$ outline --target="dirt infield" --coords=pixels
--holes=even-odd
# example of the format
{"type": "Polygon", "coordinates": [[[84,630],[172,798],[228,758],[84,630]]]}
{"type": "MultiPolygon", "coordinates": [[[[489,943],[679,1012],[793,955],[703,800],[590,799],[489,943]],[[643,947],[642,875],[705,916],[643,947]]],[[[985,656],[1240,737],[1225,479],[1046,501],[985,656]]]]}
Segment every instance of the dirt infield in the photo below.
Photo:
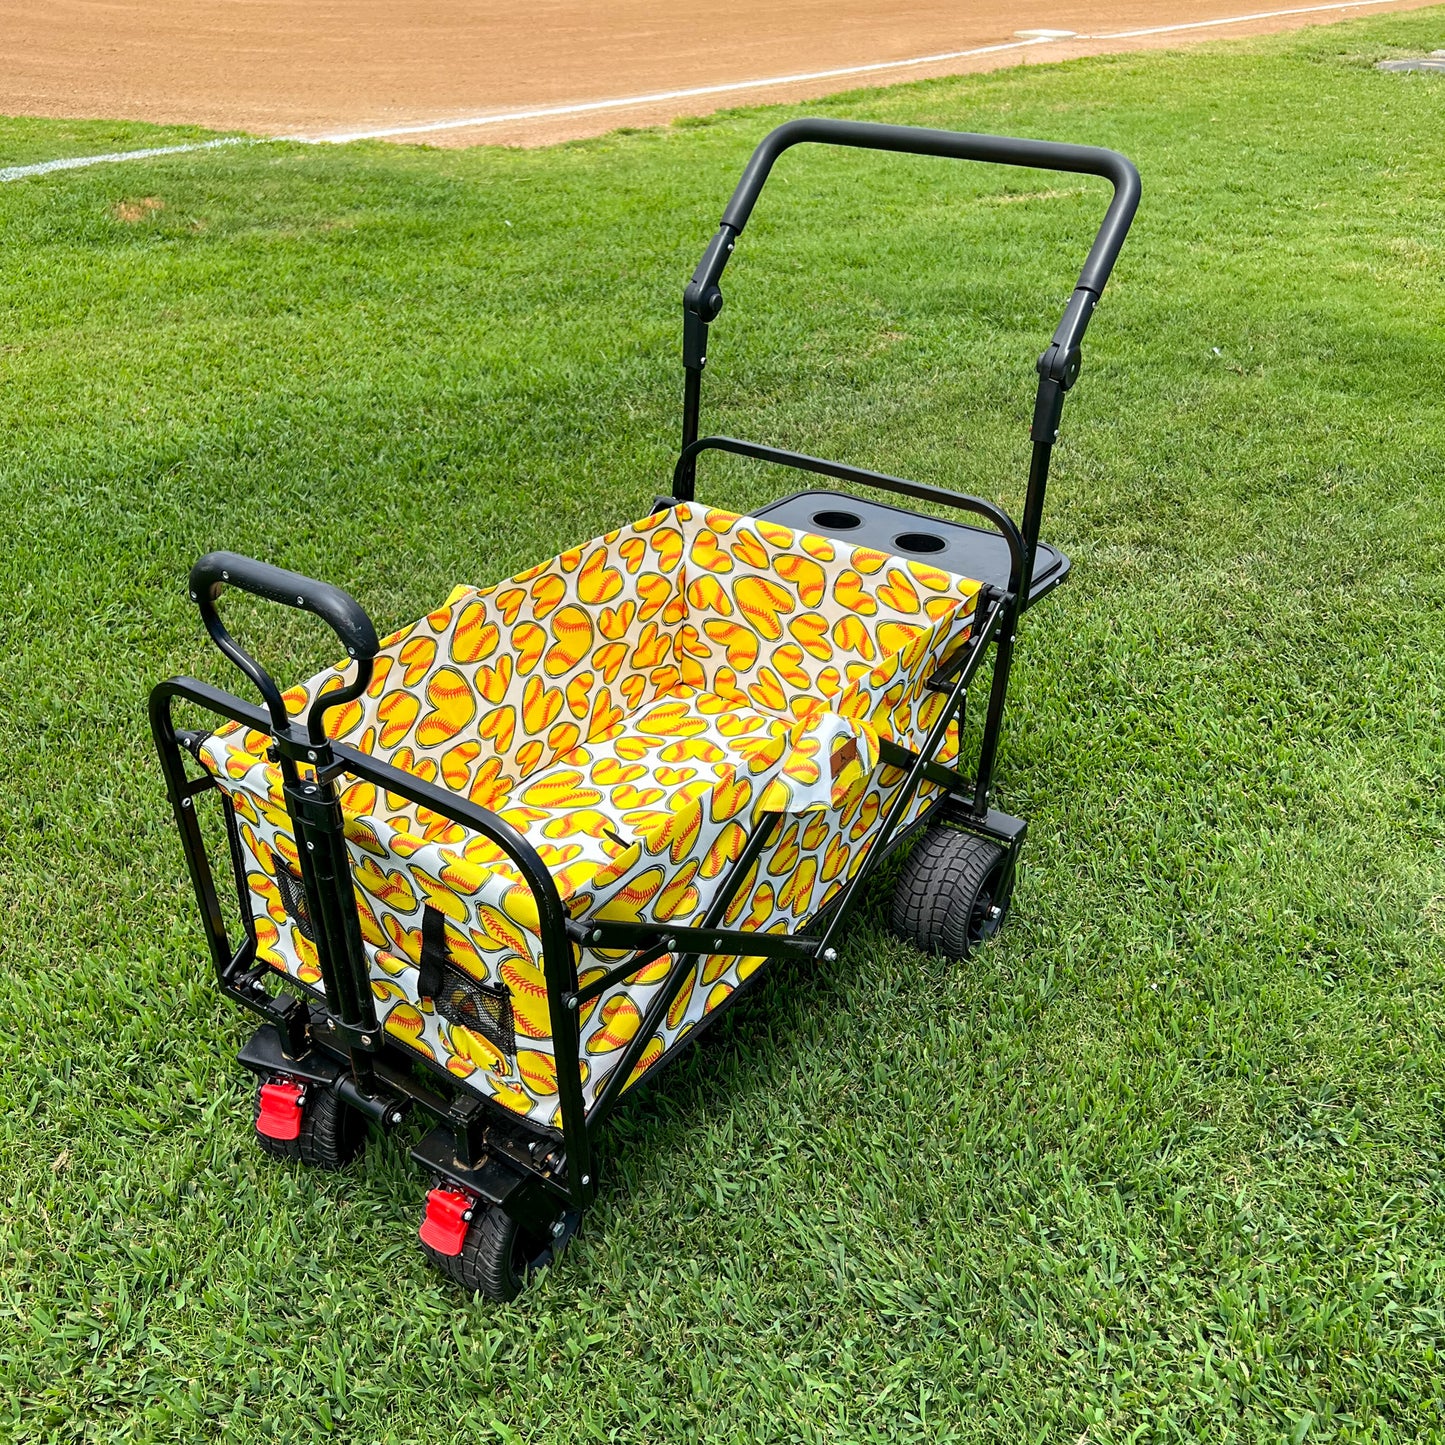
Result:
{"type": "Polygon", "coordinates": [[[802,99],[865,85],[1284,29],[1385,11],[1419,8],[1438,0],[1400,0],[1325,7],[1320,0],[1265,0],[1252,6],[1232,0],[1010,0],[1004,4],[861,0],[733,0],[725,9],[697,0],[532,0],[482,6],[473,0],[314,0],[72,0],[11,0],[0,36],[0,113],[132,119],[322,137],[426,126],[405,136],[435,144],[544,143],[748,103],[802,99]],[[1039,28],[1074,32],[1074,39],[1020,39],[1016,32],[1039,28]],[[926,64],[893,64],[933,56],[926,64]],[[490,123],[455,126],[475,117],[490,123]]]}

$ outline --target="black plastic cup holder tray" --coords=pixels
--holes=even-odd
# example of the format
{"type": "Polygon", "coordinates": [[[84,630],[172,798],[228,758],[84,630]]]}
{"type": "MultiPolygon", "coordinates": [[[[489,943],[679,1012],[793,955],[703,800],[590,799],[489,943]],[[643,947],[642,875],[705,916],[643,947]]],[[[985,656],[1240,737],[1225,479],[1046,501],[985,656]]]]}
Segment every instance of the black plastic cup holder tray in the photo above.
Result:
{"type": "MultiPolygon", "coordinates": [[[[1010,558],[1007,542],[997,533],[971,525],[929,517],[885,503],[822,489],[798,492],[763,508],[754,514],[791,529],[926,562],[950,572],[1005,589],[1009,582],[1010,558]]],[[[1065,579],[1071,565],[1067,555],[1041,540],[1034,559],[1030,605],[1065,579]]]]}

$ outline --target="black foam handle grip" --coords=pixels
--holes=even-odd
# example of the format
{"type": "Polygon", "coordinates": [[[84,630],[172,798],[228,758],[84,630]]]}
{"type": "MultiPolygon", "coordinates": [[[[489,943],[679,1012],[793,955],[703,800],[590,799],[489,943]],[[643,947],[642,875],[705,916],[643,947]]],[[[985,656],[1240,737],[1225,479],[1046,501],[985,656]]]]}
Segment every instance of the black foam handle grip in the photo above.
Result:
{"type": "Polygon", "coordinates": [[[328,624],[344,644],[350,657],[360,660],[375,658],[379,645],[375,627],[362,606],[344,590],[291,571],[232,552],[220,551],[207,554],[195,563],[190,573],[189,585],[192,598],[200,604],[214,604],[225,587],[234,587],[263,599],[310,612],[328,624]]]}

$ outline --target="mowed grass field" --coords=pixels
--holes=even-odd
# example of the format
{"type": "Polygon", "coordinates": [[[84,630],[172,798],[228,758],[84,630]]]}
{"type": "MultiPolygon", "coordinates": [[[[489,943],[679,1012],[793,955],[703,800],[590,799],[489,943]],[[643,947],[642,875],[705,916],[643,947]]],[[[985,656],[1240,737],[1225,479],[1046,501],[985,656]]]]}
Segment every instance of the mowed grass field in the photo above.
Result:
{"type": "MultiPolygon", "coordinates": [[[[1010,927],[967,966],[948,966],[889,940],[880,886],[831,967],[782,968],[701,1047],[637,1099],[605,1137],[604,1192],[571,1251],[510,1308],[465,1300],[427,1269],[414,1237],[425,1182],[388,1143],[334,1178],[277,1166],[251,1143],[249,1080],[232,1059],[249,1025],[217,997],[143,718],[148,687],[177,670],[233,683],[182,588],[195,556],[228,546],[344,584],[389,628],[429,610],[457,580],[483,584],[648,510],[677,444],[680,291],[754,142],[793,110],[765,109],[532,153],[258,145],[0,185],[0,965],[0,1438],[22,1441],[1400,1441],[1445,1438],[1445,366],[1445,78],[1378,74],[1375,59],[1445,46],[1445,11],[1433,10],[1249,43],[1021,70],[842,96],[807,111],[1109,144],[1137,160],[1146,196],[1066,413],[1046,532],[1075,558],[1072,582],[1025,620],[998,797],[1032,825],[1010,927]]],[[[783,160],[730,269],[708,377],[711,426],[1020,502],[1033,371],[1104,204],[1101,185],[1063,177],[808,149],[783,160]]],[[[11,162],[171,140],[154,127],[3,121],[0,158],[11,162]]],[[[335,646],[295,616],[235,601],[231,613],[289,681],[330,662],[335,646]]],[[[743,508],[793,480],[714,465],[704,493],[743,508]]]]}

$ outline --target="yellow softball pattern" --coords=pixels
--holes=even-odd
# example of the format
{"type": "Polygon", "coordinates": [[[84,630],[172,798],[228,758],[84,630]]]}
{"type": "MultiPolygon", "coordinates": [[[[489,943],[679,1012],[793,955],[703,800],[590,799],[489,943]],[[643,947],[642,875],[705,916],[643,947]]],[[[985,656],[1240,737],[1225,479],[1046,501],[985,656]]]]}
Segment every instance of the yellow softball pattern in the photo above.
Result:
{"type": "MultiPolygon", "coordinates": [[[[727,909],[726,926],[763,933],[796,930],[856,874],[903,772],[878,763],[879,739],[917,747],[944,704],[923,680],[969,636],[980,584],[919,563],[689,503],[609,533],[490,588],[457,587],[442,607],[383,643],[366,696],[327,715],[330,735],[495,812],[523,833],[549,868],[570,914],[683,925],[699,923],[762,813],[787,815],[727,909]]],[[[497,1104],[546,1126],[556,1122],[558,1084],[536,905],[498,847],[432,811],[357,779],[341,793],[355,892],[379,1015],[387,1033],[497,1104]],[[508,990],[518,1051],[510,1058],[476,1032],[445,1022],[416,991],[425,906],[441,910],[450,962],[479,981],[508,990]]],[[[265,760],[268,736],[228,723],[204,743],[203,761],[235,805],[261,960],[311,988],[320,987],[315,946],[284,905],[298,863],[276,767],[265,760]]],[[[673,960],[664,957],[582,1009],[581,1069],[584,1100],[594,1099],[634,1037],[673,960]]],[[[632,1083],[760,966],[760,957],[703,958],[626,1081],[632,1083]]],[[[293,716],[353,674],[338,667],[285,694],[293,716]]],[[[584,979],[616,964],[621,954],[582,950],[577,964],[584,979]]],[[[917,816],[937,793],[925,784],[903,822],[917,816]]],[[[941,756],[957,755],[952,731],[941,756]]]]}

